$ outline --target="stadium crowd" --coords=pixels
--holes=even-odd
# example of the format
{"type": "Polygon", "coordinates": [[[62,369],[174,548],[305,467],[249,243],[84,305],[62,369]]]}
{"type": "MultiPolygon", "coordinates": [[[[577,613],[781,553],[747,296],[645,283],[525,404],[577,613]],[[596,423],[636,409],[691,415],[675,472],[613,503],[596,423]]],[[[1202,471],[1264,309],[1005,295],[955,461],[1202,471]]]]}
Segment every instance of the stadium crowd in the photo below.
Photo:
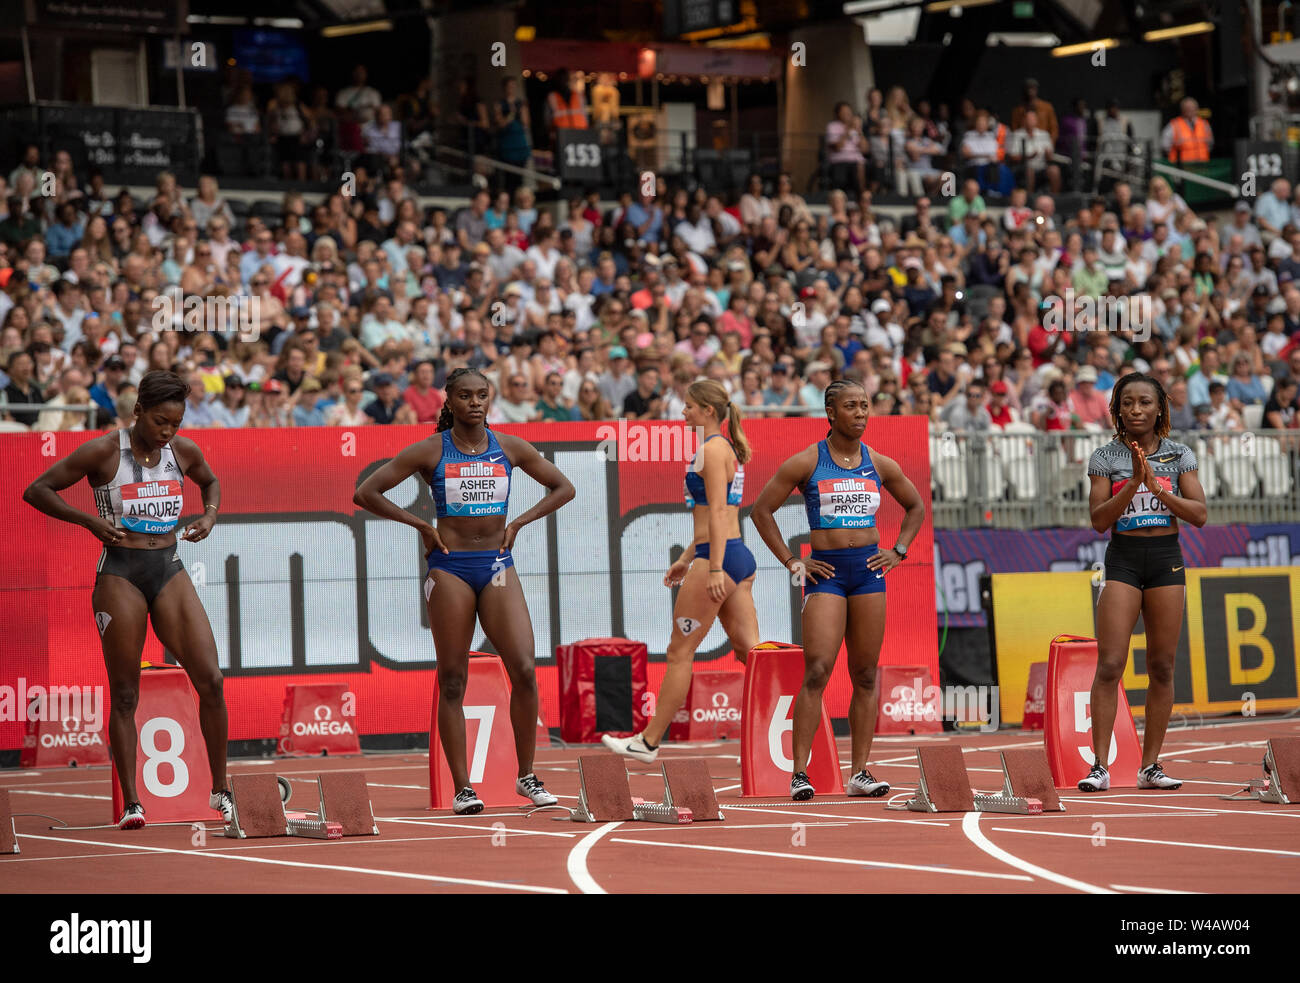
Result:
{"type": "Polygon", "coordinates": [[[491,422],[680,417],[686,388],[701,375],[718,380],[748,415],[820,412],[827,384],[843,376],[863,381],[878,414],[925,414],[937,431],[987,430],[1021,422],[1046,431],[1110,427],[1108,393],[1123,372],[1150,372],[1170,394],[1174,429],[1295,428],[1300,364],[1300,191],[1279,178],[1252,203],[1239,201],[1229,216],[1199,215],[1160,177],[1137,189],[1121,179],[1068,213],[1058,210],[1060,169],[1040,152],[1076,130],[1077,105],[1059,122],[1033,86],[1010,115],[1013,152],[990,163],[960,150],[953,196],[942,197],[941,151],[983,146],[993,115],[966,105],[952,128],[909,108],[901,90],[871,96],[861,115],[840,103],[826,135],[835,181],[824,208],[811,208],[784,173],[771,182],[755,174],[735,196],[660,179],[653,195],[627,193],[604,209],[595,193],[569,192],[560,210],[539,206],[529,188],[477,192],[462,209],[422,208],[400,154],[355,169],[355,186],[320,197],[286,193],[279,218],[238,217],[210,174],[189,197],[163,172],[147,202],[107,190],[98,172],[76,173],[66,149],[45,160],[33,145],[0,184],[0,414],[9,429],[101,429],[130,419],[134,386],[150,368],[172,368],[192,384],[186,427],[344,426],[436,422],[447,372],[464,365],[482,368],[494,385],[491,422]],[[884,126],[910,134],[903,151],[912,204],[898,221],[873,208],[872,134],[884,126]],[[92,419],[62,407],[92,404],[103,410],[92,419]]]}

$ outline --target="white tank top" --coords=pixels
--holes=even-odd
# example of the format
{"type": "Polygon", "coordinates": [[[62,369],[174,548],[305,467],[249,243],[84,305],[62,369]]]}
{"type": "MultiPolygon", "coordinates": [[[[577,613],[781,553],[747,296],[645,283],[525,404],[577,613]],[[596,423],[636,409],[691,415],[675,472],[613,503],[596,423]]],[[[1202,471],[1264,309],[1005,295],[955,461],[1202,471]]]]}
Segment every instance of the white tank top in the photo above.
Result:
{"type": "Polygon", "coordinates": [[[118,528],[137,533],[155,535],[171,532],[178,523],[183,505],[183,475],[170,443],[163,447],[156,466],[143,468],[136,459],[131,448],[129,431],[125,428],[119,431],[120,458],[117,472],[107,484],[93,488],[98,514],[118,528]]]}

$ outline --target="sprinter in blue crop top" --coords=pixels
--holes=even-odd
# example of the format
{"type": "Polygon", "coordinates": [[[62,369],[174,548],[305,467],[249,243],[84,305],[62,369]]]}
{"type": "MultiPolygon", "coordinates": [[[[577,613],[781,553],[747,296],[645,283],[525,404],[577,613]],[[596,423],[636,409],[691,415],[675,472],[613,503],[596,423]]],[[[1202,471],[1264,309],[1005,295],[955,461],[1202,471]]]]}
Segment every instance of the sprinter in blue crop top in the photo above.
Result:
{"type": "Polygon", "coordinates": [[[460,368],[449,374],[438,433],[406,448],[371,474],[354,494],[354,503],[377,515],[410,525],[419,530],[428,567],[424,590],[436,652],[439,684],[438,733],[458,792],[453,802],[454,813],[472,815],[484,807],[469,783],[463,699],[476,614],[485,634],[500,655],[511,682],[511,715],[519,770],[516,791],[537,806],[557,803],[533,772],[539,694],[534,675],[534,632],[510,550],[519,529],[550,514],[574,497],[574,487],[558,468],[522,438],[491,432],[485,423],[491,397],[487,378],[476,369],[460,368]],[[438,522],[436,527],[387,500],[384,493],[417,473],[431,486],[438,522]],[[547,493],[537,504],[507,524],[509,487],[516,467],[546,486],[547,493]]]}
{"type": "Polygon", "coordinates": [[[744,467],[751,455],[738,411],[719,382],[703,379],[688,387],[682,416],[702,440],[686,471],[684,495],[693,517],[694,546],[673,563],[664,577],[665,587],[679,586],[666,658],[667,666],[655,703],[655,714],[641,733],[623,739],[605,735],[601,741],[617,753],[649,764],[656,760],[658,748],[677,711],[685,702],[691,682],[693,657],[716,618],[720,619],[738,659],[743,665],[751,648],[758,644],[758,627],[752,592],[757,563],[741,537],[739,510],[743,495],[744,467]],[[724,417],[728,422],[728,439],[721,436],[720,425],[724,417]]]}
{"type": "Polygon", "coordinates": [[[831,383],[825,394],[826,415],[831,427],[826,438],[788,459],[760,494],[752,511],[753,523],[770,549],[804,587],[802,634],[806,667],[804,681],[794,704],[792,799],[805,801],[816,793],[805,773],[812,741],[821,718],[822,695],[841,646],[845,642],[853,691],[849,711],[852,777],[846,788],[849,795],[879,796],[889,792],[889,784],[874,779],[866,769],[876,718],[875,678],[884,632],[886,610],[884,576],[902,561],[926,518],[923,502],[915,487],[891,458],[870,451],[862,440],[869,414],[869,399],[861,384],[842,380],[831,383]],[[811,555],[803,562],[791,551],[773,516],[797,488],[803,493],[810,529],[811,555]],[[880,551],[876,519],[883,488],[906,510],[895,547],[880,551]]]}

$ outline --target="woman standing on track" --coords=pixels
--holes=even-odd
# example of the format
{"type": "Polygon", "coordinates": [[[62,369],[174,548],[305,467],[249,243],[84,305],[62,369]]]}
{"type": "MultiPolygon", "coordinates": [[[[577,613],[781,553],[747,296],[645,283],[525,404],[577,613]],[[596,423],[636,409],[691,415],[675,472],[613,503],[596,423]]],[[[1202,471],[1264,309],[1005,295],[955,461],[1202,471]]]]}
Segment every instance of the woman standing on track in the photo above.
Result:
{"type": "Polygon", "coordinates": [[[741,664],[758,641],[758,624],[752,594],[756,562],[740,535],[739,508],[743,495],[744,466],[752,456],[737,409],[720,383],[704,379],[688,387],[682,417],[701,437],[701,442],[685,473],[685,500],[693,515],[695,547],[672,564],[664,578],[665,587],[681,586],[673,613],[674,623],[667,652],[667,667],[656,701],[654,716],[641,733],[628,738],[601,737],[605,746],[620,754],[647,763],[655,762],[660,743],[678,709],[685,703],[691,681],[693,656],[716,618],[720,618],[741,664]],[[721,439],[720,424],[726,417],[729,437],[721,439]]]}
{"type": "Polygon", "coordinates": [[[193,584],[177,554],[175,529],[183,506],[183,479],[187,476],[199,486],[204,504],[204,515],[186,527],[182,537],[191,543],[205,539],[213,527],[220,502],[220,484],[191,439],[178,436],[189,395],[188,383],[170,371],[150,371],[140,381],[132,426],[89,440],[33,481],[24,492],[24,501],[56,519],[83,526],[106,544],[98,565],[92,601],[110,685],[109,741],[126,807],[117,825],[123,829],[142,829],[146,819],[135,788],[137,737],[135,723],[142,653],[147,623],[152,621],[155,634],[186,671],[199,696],[200,722],[212,778],[210,806],[232,822],[233,808],[226,773],[228,719],[213,632],[193,584]],[[86,478],[93,489],[98,515],[90,515],[68,505],[57,493],[86,478]]]}
{"type": "Polygon", "coordinates": [[[1201,528],[1207,520],[1207,507],[1194,452],[1170,439],[1170,403],[1160,383],[1153,377],[1134,373],[1122,377],[1114,388],[1109,409],[1117,427],[1113,441],[1094,451],[1089,462],[1091,522],[1097,532],[1113,529],[1105,558],[1105,583],[1097,606],[1098,662],[1091,692],[1094,767],[1077,785],[1083,792],[1109,789],[1109,777],[1100,748],[1110,749],[1118,700],[1117,689],[1127,662],[1131,635],[1141,612],[1146,628],[1146,671],[1148,676],[1142,765],[1137,777],[1138,789],[1178,789],[1182,783],[1165,775],[1158,759],[1172,709],[1174,660],[1181,629],[1185,596],[1185,565],[1179,542],[1177,519],[1201,528]]]}
{"type": "Polygon", "coordinates": [[[866,769],[877,715],[876,671],[882,645],[886,616],[885,574],[903,561],[926,516],[923,503],[915,487],[891,458],[870,451],[862,440],[869,414],[870,400],[861,384],[844,380],[831,383],[825,393],[825,409],[831,427],[826,438],[787,459],[761,493],[752,510],[753,523],[769,548],[803,586],[802,633],[806,668],[803,684],[794,702],[792,799],[807,800],[816,793],[805,771],[821,715],[822,695],[843,642],[846,646],[853,691],[849,711],[852,777],[847,787],[848,795],[879,796],[889,792],[889,784],[874,779],[866,769]],[[797,487],[803,495],[810,528],[811,555],[805,563],[790,552],[773,516],[797,487]],[[906,510],[896,546],[881,552],[875,518],[882,486],[906,510]]]}
{"type": "Polygon", "coordinates": [[[490,400],[488,379],[477,369],[459,368],[450,373],[436,435],[409,446],[370,475],[354,494],[354,504],[377,515],[415,527],[421,534],[429,571],[424,587],[436,651],[439,687],[438,732],[458,792],[452,804],[455,814],[474,814],[484,807],[469,784],[463,699],[468,676],[468,657],[477,614],[487,637],[501,657],[511,683],[511,714],[519,771],[515,790],[538,806],[557,803],[533,772],[539,698],[534,671],[534,635],[523,592],[510,551],[519,529],[550,514],[575,497],[570,481],[524,439],[491,431],[484,423],[490,400]],[[431,487],[438,520],[437,528],[390,502],[383,493],[418,473],[431,487]],[[517,467],[547,487],[547,495],[511,523],[506,521],[512,472],[517,467]]]}

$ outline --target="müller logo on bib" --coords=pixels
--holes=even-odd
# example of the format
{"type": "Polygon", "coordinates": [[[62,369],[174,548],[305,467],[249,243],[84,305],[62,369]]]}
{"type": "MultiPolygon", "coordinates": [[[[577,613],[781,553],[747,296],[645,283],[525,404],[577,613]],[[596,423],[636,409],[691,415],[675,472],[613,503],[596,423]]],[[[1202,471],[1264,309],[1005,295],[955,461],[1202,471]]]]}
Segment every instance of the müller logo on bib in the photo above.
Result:
{"type": "Polygon", "coordinates": [[[121,486],[123,525],[128,530],[143,533],[162,533],[170,531],[178,523],[183,505],[182,486],[180,480],[156,480],[121,486]]]}

